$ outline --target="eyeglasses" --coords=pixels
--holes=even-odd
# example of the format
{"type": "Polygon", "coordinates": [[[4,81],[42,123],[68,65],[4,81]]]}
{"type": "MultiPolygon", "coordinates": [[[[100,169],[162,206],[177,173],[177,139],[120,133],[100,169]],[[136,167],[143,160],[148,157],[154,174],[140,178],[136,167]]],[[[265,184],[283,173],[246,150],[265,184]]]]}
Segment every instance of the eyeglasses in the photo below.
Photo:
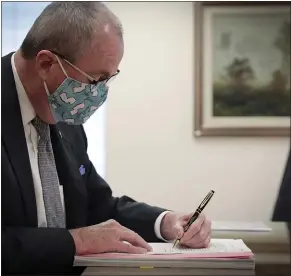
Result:
{"type": "Polygon", "coordinates": [[[120,72],[120,70],[117,70],[117,72],[108,78],[107,78],[103,80],[97,80],[90,76],[86,73],[77,67],[69,61],[68,60],[65,56],[55,51],[51,50],[50,51],[58,57],[62,59],[76,70],[88,78],[91,83],[92,84],[96,85],[96,84],[100,83],[108,85],[113,81],[120,72]]]}

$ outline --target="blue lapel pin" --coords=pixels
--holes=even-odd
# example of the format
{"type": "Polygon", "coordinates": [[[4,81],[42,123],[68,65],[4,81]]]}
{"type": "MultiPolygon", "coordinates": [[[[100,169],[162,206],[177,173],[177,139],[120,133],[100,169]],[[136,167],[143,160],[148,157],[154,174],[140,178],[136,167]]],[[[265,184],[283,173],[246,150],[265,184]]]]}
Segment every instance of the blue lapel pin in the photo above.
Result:
{"type": "Polygon", "coordinates": [[[82,164],[79,169],[80,174],[83,175],[85,174],[85,168],[82,164]]]}

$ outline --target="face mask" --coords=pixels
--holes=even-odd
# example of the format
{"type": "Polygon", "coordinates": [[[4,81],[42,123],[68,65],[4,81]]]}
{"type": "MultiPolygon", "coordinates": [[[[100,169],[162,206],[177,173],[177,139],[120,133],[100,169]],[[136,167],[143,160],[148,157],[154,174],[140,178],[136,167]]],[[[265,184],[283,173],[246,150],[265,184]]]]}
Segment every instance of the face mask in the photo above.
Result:
{"type": "MultiPolygon", "coordinates": [[[[62,84],[56,89],[54,93],[50,94],[47,86],[45,82],[44,83],[45,90],[48,96],[48,102],[50,107],[51,113],[54,118],[56,122],[64,122],[68,124],[79,125],[84,124],[93,114],[105,101],[107,97],[109,87],[104,83],[106,81],[95,84],[89,84],[83,83],[69,77],[68,76],[60,61],[58,57],[56,56],[60,66],[66,77],[62,84]]],[[[77,68],[78,71],[82,72],[81,70],[77,68]]]]}

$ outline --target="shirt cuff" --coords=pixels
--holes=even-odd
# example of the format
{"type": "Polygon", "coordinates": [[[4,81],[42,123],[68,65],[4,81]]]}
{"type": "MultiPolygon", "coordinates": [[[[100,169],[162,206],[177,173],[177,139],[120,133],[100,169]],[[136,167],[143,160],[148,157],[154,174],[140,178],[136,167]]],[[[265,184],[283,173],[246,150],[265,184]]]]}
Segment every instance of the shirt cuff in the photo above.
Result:
{"type": "Polygon", "coordinates": [[[154,227],[155,234],[157,238],[167,242],[168,241],[164,239],[161,234],[161,224],[162,220],[164,217],[169,211],[165,211],[161,213],[157,218],[155,222],[154,227]]]}

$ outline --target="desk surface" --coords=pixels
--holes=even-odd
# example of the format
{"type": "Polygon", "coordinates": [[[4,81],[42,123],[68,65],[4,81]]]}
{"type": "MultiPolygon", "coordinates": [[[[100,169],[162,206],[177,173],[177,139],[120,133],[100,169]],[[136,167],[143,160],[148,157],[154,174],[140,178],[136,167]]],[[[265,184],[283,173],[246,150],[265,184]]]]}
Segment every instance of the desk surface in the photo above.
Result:
{"type": "Polygon", "coordinates": [[[241,239],[245,242],[247,246],[251,248],[254,253],[289,253],[290,246],[289,245],[289,238],[288,229],[286,223],[265,223],[273,229],[269,232],[262,232],[240,231],[213,231],[212,236],[214,238],[224,238],[241,239]]]}
{"type": "Polygon", "coordinates": [[[272,231],[268,232],[263,232],[241,231],[217,231],[213,230],[212,235],[213,238],[237,238],[242,239],[246,242],[250,242],[250,243],[254,242],[265,243],[273,243],[280,244],[284,243],[285,244],[289,242],[288,228],[287,227],[286,223],[278,223],[268,222],[270,223],[266,223],[271,229],[272,227],[272,231]]]}

